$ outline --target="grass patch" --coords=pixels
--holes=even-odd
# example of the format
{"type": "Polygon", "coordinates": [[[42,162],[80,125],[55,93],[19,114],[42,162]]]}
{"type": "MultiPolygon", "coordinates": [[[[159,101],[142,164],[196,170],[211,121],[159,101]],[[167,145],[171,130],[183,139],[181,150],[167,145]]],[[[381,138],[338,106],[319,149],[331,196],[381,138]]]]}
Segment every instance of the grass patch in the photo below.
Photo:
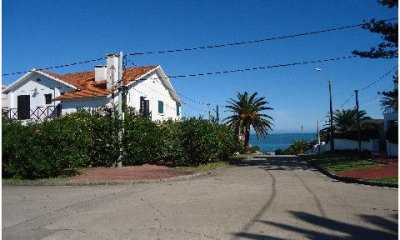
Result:
{"type": "Polygon", "coordinates": [[[378,183],[393,184],[398,184],[398,177],[396,176],[392,176],[394,177],[387,177],[372,179],[367,180],[370,182],[378,183]]]}
{"type": "Polygon", "coordinates": [[[197,166],[178,166],[174,168],[178,170],[196,172],[194,173],[205,172],[217,169],[227,165],[227,163],[222,161],[217,161],[219,162],[215,162],[206,164],[201,164],[197,166]]]}
{"type": "Polygon", "coordinates": [[[334,173],[341,171],[351,170],[356,169],[374,168],[375,167],[382,166],[383,164],[378,163],[369,159],[369,158],[364,156],[360,159],[352,155],[348,156],[344,156],[343,154],[321,154],[319,155],[314,155],[304,156],[304,157],[329,171],[329,172],[334,173]]]}

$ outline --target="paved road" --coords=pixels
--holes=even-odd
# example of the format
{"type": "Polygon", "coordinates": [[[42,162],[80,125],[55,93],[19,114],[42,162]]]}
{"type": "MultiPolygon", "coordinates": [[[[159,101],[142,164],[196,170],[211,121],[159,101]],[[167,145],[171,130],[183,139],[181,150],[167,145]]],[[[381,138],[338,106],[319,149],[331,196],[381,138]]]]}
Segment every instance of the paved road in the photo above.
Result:
{"type": "Polygon", "coordinates": [[[397,239],[398,222],[397,189],[375,187],[337,182],[322,175],[294,157],[264,157],[243,162],[231,167],[226,168],[209,175],[189,180],[134,185],[65,187],[3,187],[3,239],[274,239],[397,239]]]}

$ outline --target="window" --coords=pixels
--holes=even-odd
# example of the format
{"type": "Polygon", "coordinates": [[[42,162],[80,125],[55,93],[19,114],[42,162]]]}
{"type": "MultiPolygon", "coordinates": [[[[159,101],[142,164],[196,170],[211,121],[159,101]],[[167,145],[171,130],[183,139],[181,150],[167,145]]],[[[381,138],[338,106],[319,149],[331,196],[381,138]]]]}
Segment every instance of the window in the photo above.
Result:
{"type": "Polygon", "coordinates": [[[158,101],[158,113],[163,114],[164,112],[164,105],[163,101],[158,101]]]}
{"type": "Polygon", "coordinates": [[[43,95],[45,96],[45,104],[51,104],[52,102],[52,94],[47,94],[43,95]]]}

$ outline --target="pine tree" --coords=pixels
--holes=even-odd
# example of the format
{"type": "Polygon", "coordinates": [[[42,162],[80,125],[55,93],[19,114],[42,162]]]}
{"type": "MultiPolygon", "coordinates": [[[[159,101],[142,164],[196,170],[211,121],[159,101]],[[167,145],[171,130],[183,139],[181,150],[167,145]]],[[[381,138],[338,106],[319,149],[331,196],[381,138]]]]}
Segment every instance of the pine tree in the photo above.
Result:
{"type": "MultiPolygon", "coordinates": [[[[380,43],[377,47],[373,47],[368,51],[353,50],[353,54],[357,55],[361,57],[370,58],[394,58],[398,57],[398,23],[392,23],[387,21],[381,20],[371,19],[369,23],[365,23],[362,28],[374,33],[378,33],[382,35],[381,37],[384,41],[380,43]]],[[[378,2],[382,5],[391,8],[398,7],[398,0],[379,0],[378,2]]]]}

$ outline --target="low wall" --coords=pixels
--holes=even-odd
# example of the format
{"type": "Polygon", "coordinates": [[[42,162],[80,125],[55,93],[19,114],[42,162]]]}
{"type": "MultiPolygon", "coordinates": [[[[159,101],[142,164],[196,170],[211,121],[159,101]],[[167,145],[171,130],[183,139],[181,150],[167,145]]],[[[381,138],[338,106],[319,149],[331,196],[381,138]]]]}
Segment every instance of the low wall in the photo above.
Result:
{"type": "MultiPolygon", "coordinates": [[[[358,150],[358,141],[345,139],[334,139],[334,146],[335,150],[358,150]]],[[[330,149],[330,144],[328,143],[324,143],[326,144],[321,144],[320,146],[316,145],[311,149],[306,152],[309,153],[318,153],[319,151],[318,147],[320,147],[320,151],[321,153],[328,152],[332,149],[330,149]]],[[[373,141],[375,141],[376,140],[372,140],[370,141],[361,141],[361,149],[362,151],[366,150],[371,152],[374,150],[373,147],[373,141]]]]}
{"type": "MultiPolygon", "coordinates": [[[[335,150],[358,150],[358,141],[345,139],[334,139],[335,146],[335,150]]],[[[371,141],[361,141],[361,150],[363,151],[365,150],[373,152],[371,141]]]]}
{"type": "Polygon", "coordinates": [[[398,144],[392,143],[391,143],[388,141],[386,141],[387,154],[390,156],[398,156],[398,144]]]}

